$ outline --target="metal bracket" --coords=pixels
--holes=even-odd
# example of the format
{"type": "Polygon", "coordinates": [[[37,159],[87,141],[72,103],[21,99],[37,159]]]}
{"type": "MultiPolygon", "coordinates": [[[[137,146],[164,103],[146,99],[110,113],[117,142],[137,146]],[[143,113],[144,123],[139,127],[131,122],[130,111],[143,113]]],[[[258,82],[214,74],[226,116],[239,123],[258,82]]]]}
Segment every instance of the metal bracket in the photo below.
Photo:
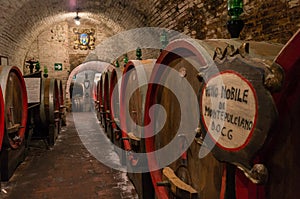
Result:
{"type": "Polygon", "coordinates": [[[268,170],[265,165],[261,164],[256,164],[250,169],[249,169],[242,165],[237,165],[237,169],[238,168],[242,171],[243,171],[245,175],[249,180],[255,184],[265,184],[267,182],[268,176],[268,170]]]}
{"type": "Polygon", "coordinates": [[[283,84],[284,78],[284,72],[281,66],[278,64],[274,62],[271,64],[266,64],[266,67],[264,79],[264,86],[271,92],[276,92],[281,90],[283,84]]]}
{"type": "Polygon", "coordinates": [[[222,60],[229,56],[229,57],[233,57],[239,54],[240,55],[244,58],[248,53],[249,55],[249,43],[244,43],[238,48],[234,48],[236,47],[230,44],[227,44],[227,45],[223,50],[219,47],[216,48],[213,56],[213,60],[215,60],[217,57],[220,60],[222,60]]]}

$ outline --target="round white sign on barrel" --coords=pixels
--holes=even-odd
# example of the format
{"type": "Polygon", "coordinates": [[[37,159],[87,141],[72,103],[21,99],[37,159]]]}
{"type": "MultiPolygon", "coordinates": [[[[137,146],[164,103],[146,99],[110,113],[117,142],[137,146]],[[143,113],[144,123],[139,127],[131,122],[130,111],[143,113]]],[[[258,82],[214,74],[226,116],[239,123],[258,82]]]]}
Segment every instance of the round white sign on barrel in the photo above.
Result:
{"type": "Polygon", "coordinates": [[[223,71],[209,79],[204,87],[203,86],[201,103],[202,119],[206,131],[218,146],[224,150],[235,151],[239,150],[245,147],[250,139],[256,125],[257,113],[257,99],[255,90],[249,81],[241,75],[233,71],[223,71]]]}

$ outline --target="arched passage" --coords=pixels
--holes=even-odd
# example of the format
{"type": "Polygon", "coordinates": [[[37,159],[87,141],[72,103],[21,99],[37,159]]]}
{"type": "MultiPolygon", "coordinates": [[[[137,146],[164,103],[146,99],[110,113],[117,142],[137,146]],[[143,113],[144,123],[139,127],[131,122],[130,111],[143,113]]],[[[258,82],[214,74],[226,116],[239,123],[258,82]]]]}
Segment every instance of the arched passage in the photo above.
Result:
{"type": "Polygon", "coordinates": [[[114,66],[111,64],[106,62],[100,61],[90,61],[81,64],[74,69],[70,74],[67,81],[66,90],[66,98],[69,99],[70,99],[70,94],[69,92],[71,83],[74,76],[75,75],[79,74],[78,73],[90,70],[95,71],[99,73],[102,73],[107,70],[112,70],[114,66]]]}

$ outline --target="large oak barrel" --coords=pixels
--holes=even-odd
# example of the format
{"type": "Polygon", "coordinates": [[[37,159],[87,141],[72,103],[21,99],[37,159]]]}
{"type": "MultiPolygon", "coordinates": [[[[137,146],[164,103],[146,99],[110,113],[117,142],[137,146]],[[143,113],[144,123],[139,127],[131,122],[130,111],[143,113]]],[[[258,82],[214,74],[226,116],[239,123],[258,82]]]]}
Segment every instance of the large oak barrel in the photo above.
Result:
{"type": "Polygon", "coordinates": [[[98,83],[98,88],[97,86],[98,90],[97,92],[98,94],[98,99],[99,103],[98,110],[100,117],[100,123],[104,128],[105,119],[104,102],[104,73],[102,73],[100,77],[100,79],[98,83]]]}
{"type": "Polygon", "coordinates": [[[299,79],[300,69],[300,31],[298,31],[283,48],[279,55],[275,58],[275,63],[279,64],[284,70],[285,79],[281,91],[273,94],[274,99],[278,111],[279,117],[276,127],[273,130],[271,140],[262,157],[266,161],[267,167],[269,170],[269,179],[266,188],[266,199],[282,199],[280,198],[292,199],[297,198],[300,193],[300,165],[299,159],[300,147],[300,136],[299,132],[300,126],[299,122],[300,116],[300,83],[299,79]]]}
{"type": "Polygon", "coordinates": [[[54,145],[56,139],[59,132],[58,131],[58,127],[60,119],[59,116],[60,103],[59,102],[60,97],[59,96],[59,91],[58,84],[56,79],[50,79],[46,78],[42,80],[41,93],[40,115],[41,122],[39,127],[40,127],[41,132],[42,130],[45,137],[46,136],[50,145],[54,145]]]}
{"type": "Polygon", "coordinates": [[[110,90],[111,108],[110,117],[112,121],[112,133],[113,135],[111,140],[117,147],[122,148],[124,147],[122,147],[121,136],[122,138],[120,127],[120,91],[121,87],[122,71],[118,68],[114,68],[112,71],[110,79],[110,90]]]}
{"type": "Polygon", "coordinates": [[[4,114],[1,113],[1,118],[0,125],[3,125],[3,116],[4,118],[4,134],[2,138],[1,136],[2,141],[1,156],[1,180],[8,180],[12,175],[15,169],[25,157],[25,143],[26,135],[25,137],[28,110],[27,97],[27,93],[25,83],[22,75],[18,67],[12,66],[5,66],[7,67],[0,66],[0,81],[3,95],[4,105],[4,111],[2,108],[1,110],[4,114]]]}
{"type": "MultiPolygon", "coordinates": [[[[252,183],[254,187],[249,192],[249,198],[257,198],[260,187],[255,185],[244,176],[236,175],[235,165],[245,169],[246,165],[254,159],[255,154],[262,146],[266,140],[266,135],[275,121],[276,113],[270,93],[263,83],[264,71],[272,70],[266,64],[272,61],[282,46],[259,42],[250,42],[246,43],[239,40],[211,40],[199,41],[186,39],[173,41],[162,52],[153,70],[150,80],[151,84],[148,89],[145,110],[144,124],[150,126],[145,128],[146,146],[149,167],[157,198],[170,198],[174,197],[181,198],[228,198],[247,199],[243,196],[239,196],[238,192],[247,188],[240,184],[240,177],[248,183],[252,183]],[[266,96],[266,104],[259,104],[260,108],[256,108],[255,102],[247,104],[247,108],[259,112],[252,115],[259,118],[253,126],[257,125],[262,129],[249,130],[249,136],[240,147],[222,146],[222,137],[215,141],[210,128],[220,128],[213,125],[214,119],[207,119],[205,108],[209,109],[210,101],[221,96],[220,89],[214,90],[218,85],[214,78],[224,75],[223,88],[245,85],[244,93],[253,92],[263,92],[251,98],[252,101],[261,100],[266,96]],[[160,104],[164,108],[165,112],[158,109],[151,110],[152,105],[160,104]],[[259,130],[265,131],[262,134],[259,130]]],[[[234,106],[233,102],[229,102],[224,106],[231,111],[248,115],[244,110],[234,106]]],[[[234,100],[241,104],[241,97],[224,95],[224,91],[222,97],[227,100],[234,100]]],[[[221,135],[231,140],[230,135],[226,134],[223,126],[221,135]]]]}
{"type": "Polygon", "coordinates": [[[4,101],[5,111],[5,130],[4,141],[3,143],[5,147],[10,147],[15,149],[19,147],[24,139],[25,130],[27,119],[27,94],[24,80],[20,71],[17,67],[12,66],[10,67],[0,67],[0,78],[4,101]]]}
{"type": "Polygon", "coordinates": [[[74,97],[72,101],[72,111],[75,112],[81,112],[83,111],[83,107],[84,101],[82,97],[74,97]]]}
{"type": "Polygon", "coordinates": [[[64,106],[64,92],[62,80],[57,80],[58,88],[58,97],[59,95],[58,99],[59,103],[60,106],[64,106]]]}
{"type": "Polygon", "coordinates": [[[92,91],[93,100],[94,102],[97,101],[97,86],[98,80],[97,82],[93,82],[92,91]]]}
{"type": "Polygon", "coordinates": [[[61,126],[66,126],[66,108],[65,104],[64,89],[63,85],[62,80],[57,80],[58,85],[58,89],[59,99],[58,97],[59,105],[60,117],[59,130],[60,132],[61,126]]]}
{"type": "Polygon", "coordinates": [[[111,71],[107,70],[107,71],[103,73],[103,120],[105,132],[106,132],[108,137],[111,139],[112,137],[112,130],[110,113],[111,109],[110,104],[111,106],[110,95],[110,83],[111,71]]]}
{"type": "Polygon", "coordinates": [[[72,102],[72,111],[75,112],[82,112],[83,110],[83,103],[84,88],[83,84],[79,83],[73,82],[70,87],[70,91],[72,102]]]}
{"type": "Polygon", "coordinates": [[[132,60],[127,63],[123,71],[120,95],[120,113],[122,117],[120,122],[122,131],[122,137],[125,151],[128,151],[127,162],[127,168],[129,177],[133,182],[140,198],[153,198],[153,188],[151,185],[150,173],[146,171],[148,170],[147,160],[145,156],[135,155],[141,153],[145,153],[145,147],[142,128],[138,128],[144,126],[144,110],[149,78],[156,60],[154,59],[149,59],[147,60],[132,60]]]}
{"type": "Polygon", "coordinates": [[[95,110],[97,118],[100,122],[101,118],[100,111],[100,100],[99,102],[100,96],[100,79],[99,79],[96,84],[95,93],[95,101],[94,99],[95,106],[95,110]]]}

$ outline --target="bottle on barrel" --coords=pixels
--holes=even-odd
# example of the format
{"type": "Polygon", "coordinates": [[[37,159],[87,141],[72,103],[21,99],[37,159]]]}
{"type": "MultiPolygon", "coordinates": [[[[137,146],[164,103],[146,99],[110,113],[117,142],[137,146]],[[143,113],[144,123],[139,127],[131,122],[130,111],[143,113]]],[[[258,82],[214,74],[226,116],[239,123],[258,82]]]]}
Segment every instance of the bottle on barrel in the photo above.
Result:
{"type": "Polygon", "coordinates": [[[227,27],[229,32],[231,36],[231,38],[238,38],[244,26],[244,22],[238,17],[243,13],[243,0],[228,0],[228,15],[230,16],[230,20],[227,23],[227,27]]]}

